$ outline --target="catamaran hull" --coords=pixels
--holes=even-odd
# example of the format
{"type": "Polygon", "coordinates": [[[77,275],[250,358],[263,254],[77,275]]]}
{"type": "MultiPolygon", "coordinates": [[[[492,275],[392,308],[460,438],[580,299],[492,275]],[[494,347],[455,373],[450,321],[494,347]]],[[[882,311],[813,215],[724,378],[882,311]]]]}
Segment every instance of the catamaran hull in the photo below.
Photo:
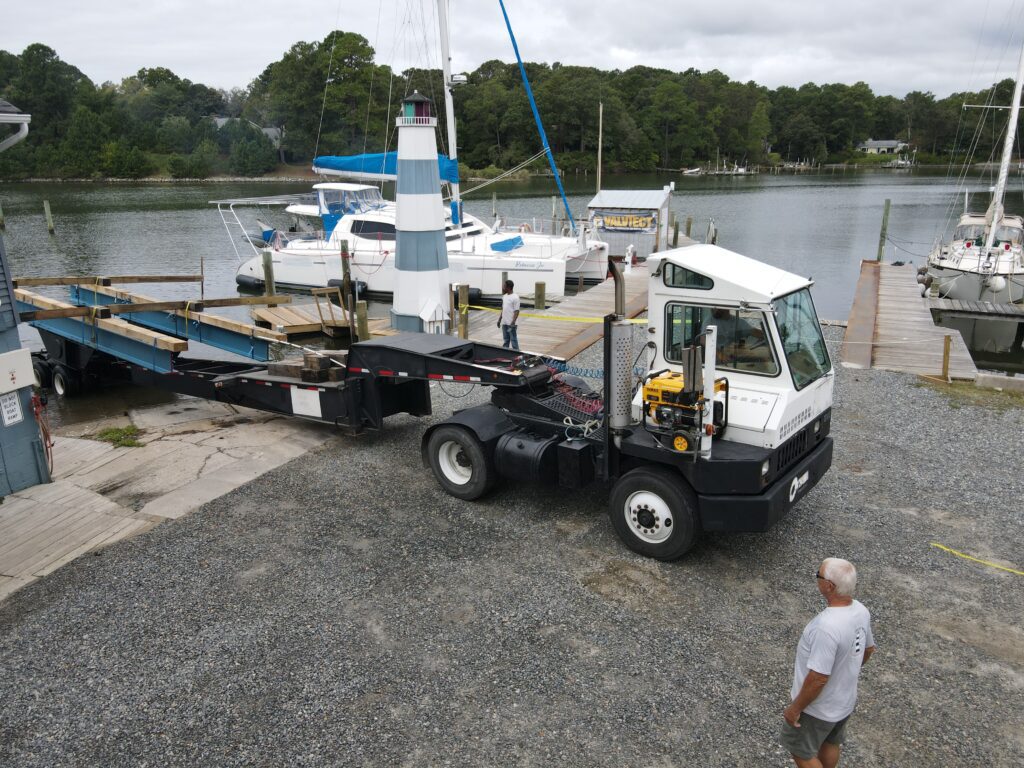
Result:
{"type": "MultiPolygon", "coordinates": [[[[528,259],[455,253],[447,255],[452,283],[464,283],[479,291],[484,298],[496,299],[501,296],[503,275],[514,281],[519,295],[533,295],[536,283],[544,282],[546,297],[557,301],[563,296],[566,279],[566,261],[554,259],[528,259]]],[[[299,289],[323,288],[341,284],[343,274],[340,256],[334,254],[318,256],[272,251],[274,279],[278,286],[299,289]]],[[[395,289],[397,274],[393,252],[354,253],[349,264],[351,280],[365,283],[367,292],[380,296],[392,295],[395,289]]],[[[259,290],[265,285],[262,258],[253,257],[241,265],[235,275],[238,286],[259,290]]]]}

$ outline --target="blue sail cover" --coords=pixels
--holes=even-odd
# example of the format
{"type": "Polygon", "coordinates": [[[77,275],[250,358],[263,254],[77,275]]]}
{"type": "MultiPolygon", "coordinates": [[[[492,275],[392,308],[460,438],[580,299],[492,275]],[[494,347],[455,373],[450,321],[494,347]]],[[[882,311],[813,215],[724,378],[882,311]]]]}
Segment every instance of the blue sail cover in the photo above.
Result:
{"type": "MultiPolygon", "coordinates": [[[[313,168],[316,173],[339,175],[367,179],[395,180],[397,173],[397,152],[341,156],[321,156],[314,159],[313,168]]],[[[443,154],[438,154],[439,171],[441,180],[451,183],[458,183],[458,164],[443,154]]]]}

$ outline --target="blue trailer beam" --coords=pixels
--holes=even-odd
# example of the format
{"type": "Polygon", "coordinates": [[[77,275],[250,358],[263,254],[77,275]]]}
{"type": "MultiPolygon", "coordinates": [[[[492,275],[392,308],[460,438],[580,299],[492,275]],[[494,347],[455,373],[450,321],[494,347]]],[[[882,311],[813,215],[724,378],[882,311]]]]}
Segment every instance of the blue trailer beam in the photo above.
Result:
{"type": "MultiPolygon", "coordinates": [[[[150,329],[188,340],[199,342],[254,360],[269,361],[270,342],[254,335],[255,331],[245,334],[203,323],[175,312],[135,312],[119,314],[118,317],[150,329]]],[[[70,287],[71,302],[84,305],[130,304],[130,301],[99,293],[85,285],[70,287]]]]}
{"type": "MultiPolygon", "coordinates": [[[[56,319],[32,321],[30,325],[77,343],[100,351],[159,373],[170,373],[173,369],[173,353],[159,348],[154,344],[143,342],[109,331],[78,318],[60,318],[56,319]]],[[[25,302],[17,301],[18,312],[36,310],[40,308],[25,302]]]]}

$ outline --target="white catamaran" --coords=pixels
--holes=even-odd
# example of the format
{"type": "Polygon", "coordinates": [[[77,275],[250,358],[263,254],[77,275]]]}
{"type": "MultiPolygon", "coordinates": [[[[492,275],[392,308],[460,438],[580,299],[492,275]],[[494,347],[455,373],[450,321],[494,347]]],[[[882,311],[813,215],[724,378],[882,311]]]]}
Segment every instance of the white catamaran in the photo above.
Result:
{"type": "Polygon", "coordinates": [[[1022,48],[998,176],[990,205],[985,213],[966,211],[961,215],[950,242],[939,244],[930,254],[928,260],[928,274],[937,287],[939,295],[946,298],[997,303],[1020,302],[1024,297],[1024,221],[1021,216],[1005,214],[1004,203],[1009,168],[1015,140],[1024,73],[1024,46],[1022,48]]]}
{"type": "MultiPolygon", "coordinates": [[[[314,185],[315,198],[257,198],[217,201],[223,217],[229,213],[241,229],[235,206],[247,204],[286,205],[286,211],[301,219],[318,218],[320,226],[311,232],[283,232],[262,225],[251,257],[240,264],[235,281],[243,287],[260,288],[263,284],[263,251],[271,252],[276,285],[300,289],[340,285],[343,277],[341,255],[343,243],[348,247],[352,279],[363,283],[370,294],[393,294],[395,275],[395,203],[383,199],[377,186],[349,183],[322,183],[314,185]]],[[[528,223],[507,231],[492,227],[462,210],[457,159],[439,155],[439,175],[451,192],[451,205],[444,210],[449,266],[453,281],[467,284],[485,298],[499,299],[503,272],[528,296],[537,282],[544,282],[548,299],[557,300],[563,295],[566,282],[600,282],[608,275],[608,243],[588,238],[583,225],[578,223],[575,237],[536,233],[528,223]]],[[[378,183],[396,179],[396,153],[317,157],[314,161],[315,173],[378,183]]],[[[452,88],[459,80],[450,74],[446,0],[437,0],[449,148],[457,147],[452,88]]],[[[301,224],[295,230],[309,229],[301,224]]]]}

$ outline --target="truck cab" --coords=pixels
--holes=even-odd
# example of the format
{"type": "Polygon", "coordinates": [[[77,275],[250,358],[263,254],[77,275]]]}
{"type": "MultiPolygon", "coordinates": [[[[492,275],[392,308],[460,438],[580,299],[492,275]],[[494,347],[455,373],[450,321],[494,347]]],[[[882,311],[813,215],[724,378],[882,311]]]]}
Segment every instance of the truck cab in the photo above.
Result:
{"type": "MultiPolygon", "coordinates": [[[[809,425],[821,432],[823,420],[829,420],[835,375],[810,294],[811,281],[714,245],[696,245],[652,255],[647,262],[650,274],[648,309],[648,334],[656,346],[650,369],[680,371],[685,349],[694,345],[710,325],[716,328],[715,372],[728,381],[726,408],[729,422],[718,438],[768,449],[780,448],[809,425]]],[[[640,419],[641,391],[634,400],[634,418],[640,419]]],[[[725,402],[726,393],[718,392],[715,398],[725,402]]]]}

